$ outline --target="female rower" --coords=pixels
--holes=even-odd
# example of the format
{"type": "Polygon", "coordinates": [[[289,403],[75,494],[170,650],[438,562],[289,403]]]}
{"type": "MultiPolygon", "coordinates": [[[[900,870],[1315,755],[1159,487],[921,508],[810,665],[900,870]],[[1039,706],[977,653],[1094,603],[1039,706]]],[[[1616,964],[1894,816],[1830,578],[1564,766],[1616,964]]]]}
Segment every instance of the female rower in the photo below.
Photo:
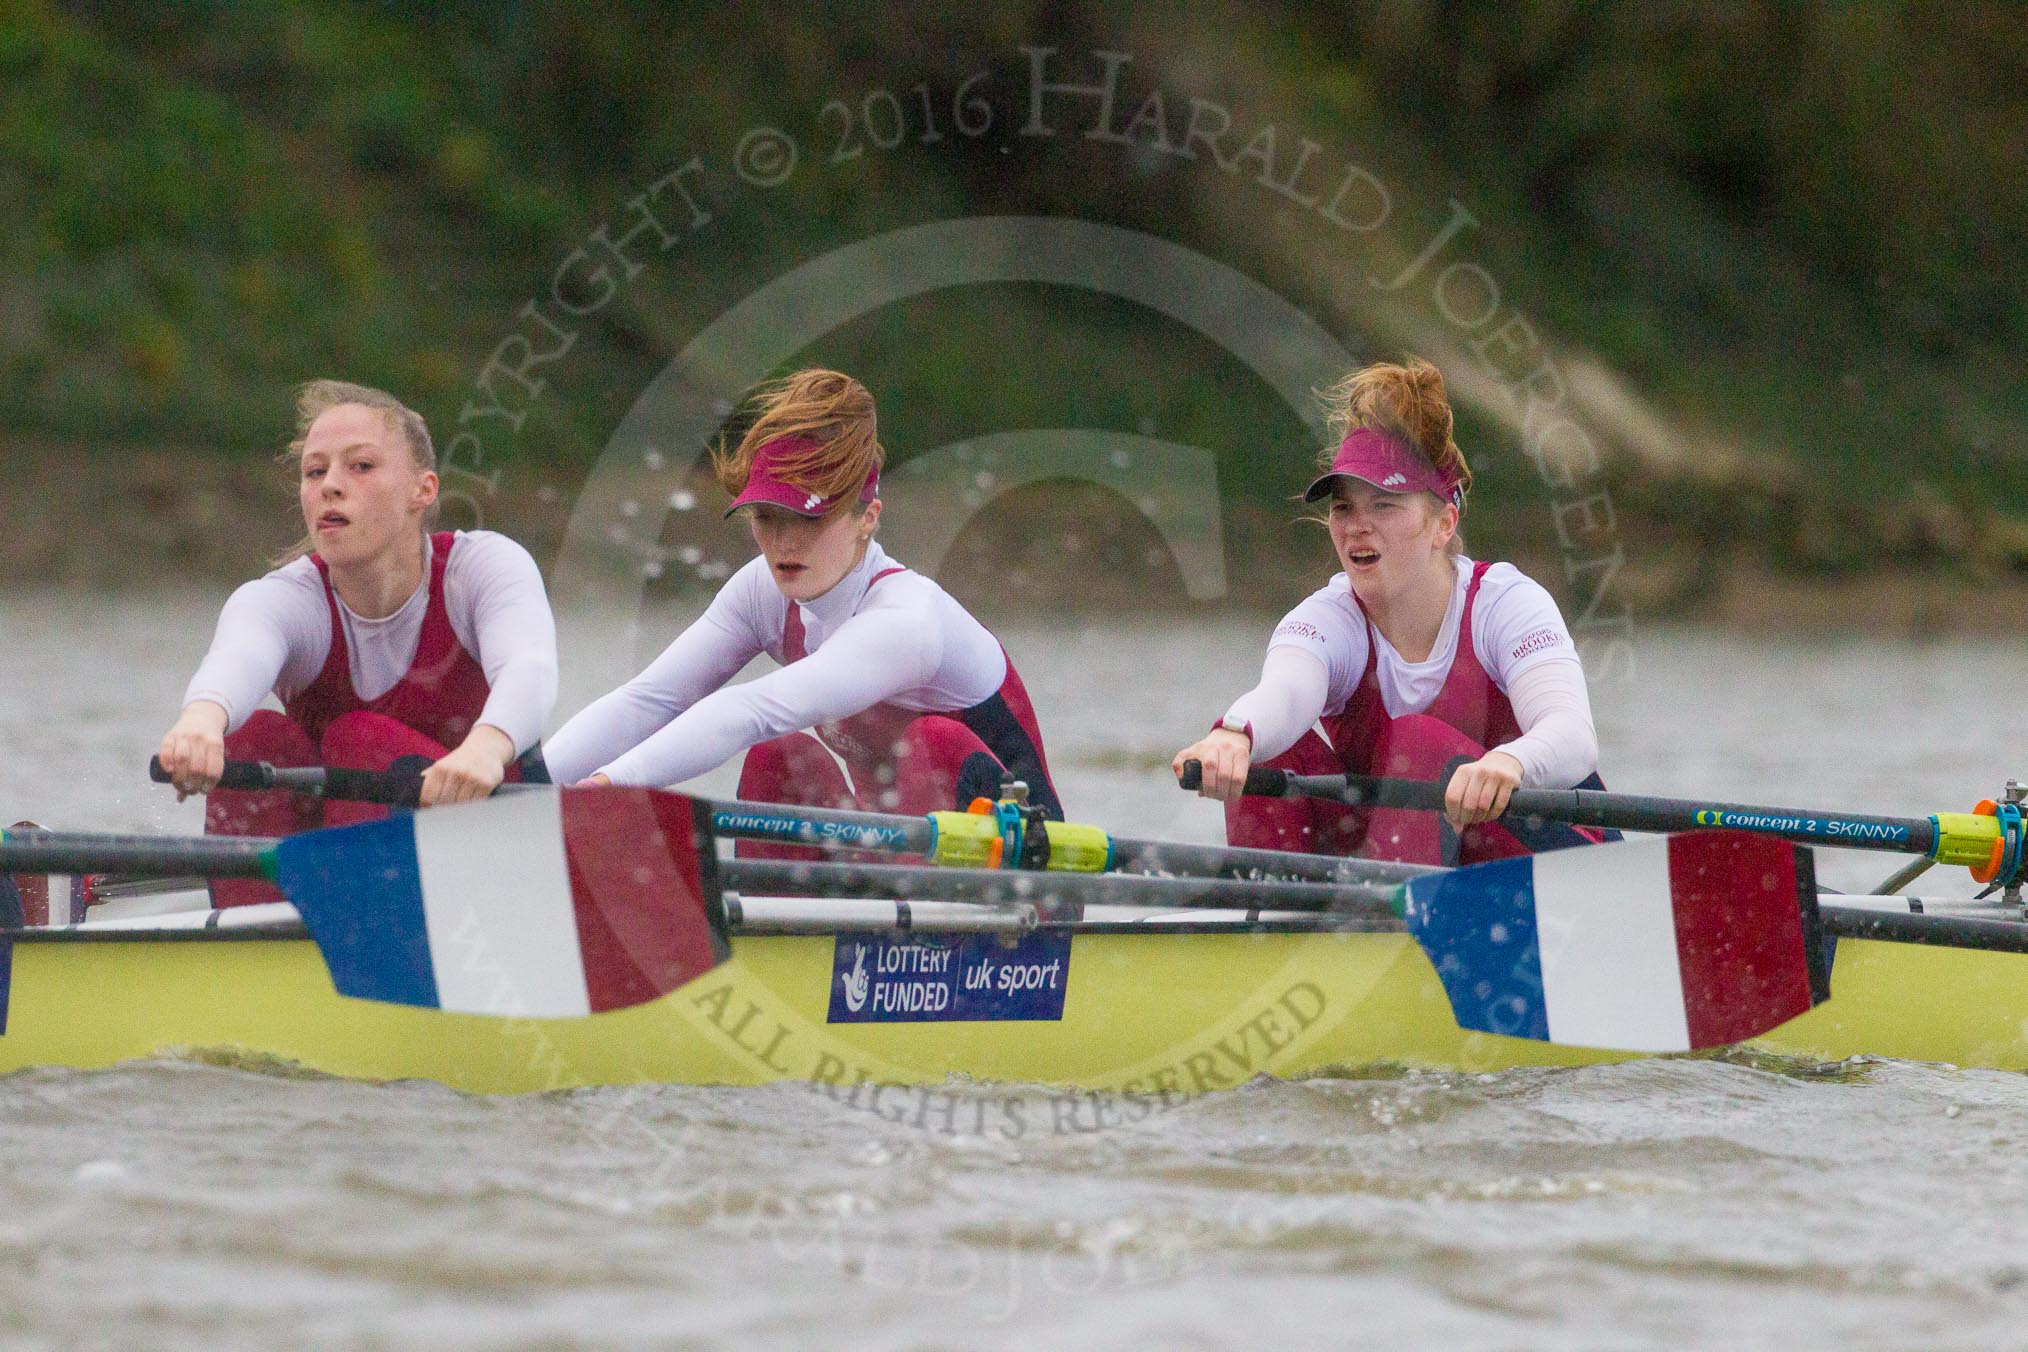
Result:
{"type": "MultiPolygon", "coordinates": [[[[554,626],[539,570],[520,544],[490,531],[430,533],[437,513],[438,479],[431,440],[423,419],[384,391],[332,380],[316,380],[297,391],[298,434],[288,450],[299,469],[298,498],[308,535],[290,562],[236,590],[221,614],[212,646],[187,688],[182,713],[163,739],[159,756],[181,795],[207,792],[207,833],[269,835],[375,818],[385,809],[274,792],[214,791],[226,758],[383,771],[401,757],[423,767],[420,801],[426,806],[484,798],[506,778],[545,779],[536,742],[554,704],[558,679],[554,626]],[[272,693],[283,712],[255,707],[272,693]]],[[[214,903],[227,906],[277,897],[265,882],[214,883],[214,903]]]]}
{"type": "Polygon", "coordinates": [[[1027,783],[1030,803],[1061,820],[1036,721],[1023,684],[1000,642],[935,582],[892,561],[874,537],[881,514],[878,476],[884,460],[872,394],[856,380],[829,370],[804,370],[761,390],[756,418],[734,450],[714,455],[716,474],[747,523],[760,555],[733,575],[704,613],[636,678],[585,708],[550,740],[546,757],[559,780],[658,786],[689,780],[745,750],[738,796],[749,800],[918,814],[957,807],[977,796],[997,797],[1003,774],[1027,783]],[[746,684],[727,684],[752,658],[765,651],[781,667],[746,684]]]}
{"type": "Polygon", "coordinates": [[[1225,801],[1230,844],[1432,863],[1465,863],[1600,839],[1572,828],[1529,829],[1526,844],[1496,819],[1517,787],[1597,787],[1597,747],[1583,671],[1563,619],[1547,591],[1507,563],[1475,562],[1463,555],[1458,529],[1472,475],[1452,435],[1453,420],[1441,374],[1429,363],[1411,357],[1405,364],[1380,363],[1352,373],[1323,395],[1339,445],[1303,497],[1329,503],[1327,528],[1342,572],[1287,614],[1270,639],[1260,683],[1233,703],[1210,734],[1174,757],[1178,774],[1187,759],[1202,762],[1202,795],[1225,801]],[[1255,764],[1306,774],[1356,773],[1434,779],[1456,764],[1445,798],[1446,832],[1435,814],[1392,809],[1354,809],[1322,800],[1241,796],[1246,771],[1255,764]]]}

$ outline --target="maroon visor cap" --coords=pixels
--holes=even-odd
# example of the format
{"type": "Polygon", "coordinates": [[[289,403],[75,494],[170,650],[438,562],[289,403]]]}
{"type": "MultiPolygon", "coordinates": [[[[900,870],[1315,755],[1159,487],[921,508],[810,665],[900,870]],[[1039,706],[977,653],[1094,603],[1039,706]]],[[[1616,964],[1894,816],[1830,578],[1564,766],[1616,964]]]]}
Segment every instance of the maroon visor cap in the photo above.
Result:
{"type": "Polygon", "coordinates": [[[1340,476],[1352,476],[1386,492],[1428,492],[1463,509],[1462,481],[1454,475],[1440,472],[1403,441],[1373,429],[1357,428],[1342,441],[1329,470],[1314,480],[1303,495],[1306,502],[1317,502],[1331,494],[1333,481],[1340,476]]]}
{"type": "MultiPolygon", "coordinates": [[[[745,486],[726,511],[726,517],[745,506],[763,503],[773,504],[809,518],[818,518],[827,514],[843,500],[844,494],[821,497],[782,478],[778,468],[783,460],[821,448],[823,444],[812,439],[785,437],[765,442],[755,454],[745,486]]],[[[878,492],[879,468],[877,464],[870,469],[858,495],[860,503],[871,502],[878,492]]]]}

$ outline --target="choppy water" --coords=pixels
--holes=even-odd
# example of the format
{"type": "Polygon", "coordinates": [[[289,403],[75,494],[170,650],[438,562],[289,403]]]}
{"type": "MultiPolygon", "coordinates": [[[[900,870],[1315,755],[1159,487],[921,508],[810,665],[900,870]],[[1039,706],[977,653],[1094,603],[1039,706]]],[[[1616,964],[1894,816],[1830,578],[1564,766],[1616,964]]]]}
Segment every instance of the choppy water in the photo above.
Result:
{"type": "MultiPolygon", "coordinates": [[[[0,1079],[0,1340],[11,1346],[542,1346],[1151,1347],[2025,1347],[2028,1336],[2028,1077],[1889,1062],[1825,1068],[1700,1059],[1478,1076],[1392,1073],[1245,1086],[1120,1129],[983,1139],[894,1125],[800,1085],[741,1090],[642,1087],[478,1100],[427,1084],[366,1086],[266,1068],[168,1059],[98,1072],[35,1070],[0,1079]]],[[[1595,691],[1609,781],[1626,788],[1894,812],[1963,807],[2025,769],[2022,742],[1994,730],[1994,692],[2021,678],[2022,652],[1999,644],[1874,647],[1756,642],[1680,631],[1641,636],[1634,675],[1595,691]]],[[[138,772],[207,636],[215,595],[129,600],[42,595],[0,597],[0,813],[70,826],[196,829],[195,805],[175,806],[138,772]]],[[[1047,625],[1002,626],[1030,681],[1072,813],[1135,834],[1215,837],[1216,813],[1164,787],[1156,768],[1250,677],[1262,626],[1231,624],[1085,633],[1047,625]]],[[[1850,855],[1823,870],[1839,886],[1875,882],[1888,865],[1850,855]]]]}

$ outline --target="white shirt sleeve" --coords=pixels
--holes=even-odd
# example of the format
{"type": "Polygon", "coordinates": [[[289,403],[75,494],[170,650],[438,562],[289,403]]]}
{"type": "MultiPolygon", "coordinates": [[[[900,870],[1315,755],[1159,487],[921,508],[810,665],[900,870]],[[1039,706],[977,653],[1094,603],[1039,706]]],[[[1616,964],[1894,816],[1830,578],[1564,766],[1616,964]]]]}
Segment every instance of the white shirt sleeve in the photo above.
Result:
{"type": "Polygon", "coordinates": [[[554,621],[538,567],[525,548],[504,535],[482,531],[461,534],[445,569],[445,600],[453,630],[461,645],[476,656],[488,679],[490,694],[478,721],[498,729],[512,739],[517,755],[536,743],[553,710],[557,694],[558,670],[554,621]]]}
{"type": "Polygon", "coordinates": [[[1553,597],[1539,584],[1505,563],[1488,570],[1474,617],[1472,640],[1484,668],[1511,701],[1522,736],[1500,748],[1521,762],[1525,787],[1566,788],[1577,785],[1597,769],[1598,748],[1583,670],[1575,646],[1553,597]]]}
{"type": "Polygon", "coordinates": [[[846,621],[814,653],[748,683],[720,688],[699,700],[630,751],[599,767],[615,784],[659,786],[679,783],[708,771],[743,750],[771,738],[849,716],[933,680],[941,661],[943,639],[940,627],[923,622],[919,607],[870,605],[846,621]]]}
{"type": "Polygon", "coordinates": [[[1525,788],[1568,788],[1577,786],[1598,768],[1598,747],[1583,669],[1576,657],[1534,662],[1514,678],[1506,690],[1523,735],[1496,749],[1514,756],[1521,764],[1525,788]]]}
{"type": "Polygon", "coordinates": [[[1252,760],[1257,764],[1289,749],[1324,713],[1341,711],[1364,670],[1368,657],[1367,628],[1350,603],[1342,574],[1292,608],[1277,625],[1270,638],[1260,683],[1229,706],[1226,718],[1251,725],[1253,732],[1252,760]]]}
{"type": "Polygon", "coordinates": [[[1289,749],[1317,721],[1325,708],[1330,682],[1324,659],[1307,646],[1272,645],[1264,660],[1260,682],[1232,704],[1226,716],[1229,721],[1250,725],[1252,732],[1251,762],[1259,764],[1289,749]]]}
{"type": "Polygon", "coordinates": [[[330,653],[331,621],[329,607],[311,564],[300,561],[237,587],[221,612],[211,647],[186,689],[183,706],[205,699],[226,709],[229,732],[238,729],[271,692],[287,697],[311,684],[330,653]],[[309,570],[308,582],[298,574],[309,570]]]}
{"type": "Polygon", "coordinates": [[[573,784],[609,766],[727,682],[764,649],[745,615],[742,594],[752,580],[744,569],[730,580],[704,612],[634,679],[597,700],[569,720],[545,745],[544,757],[555,782],[573,784]]]}
{"type": "Polygon", "coordinates": [[[1511,692],[1514,678],[1540,662],[1577,658],[1577,650],[1553,597],[1538,583],[1507,564],[1497,564],[1487,571],[1473,619],[1472,641],[1486,671],[1502,689],[1511,692]]]}

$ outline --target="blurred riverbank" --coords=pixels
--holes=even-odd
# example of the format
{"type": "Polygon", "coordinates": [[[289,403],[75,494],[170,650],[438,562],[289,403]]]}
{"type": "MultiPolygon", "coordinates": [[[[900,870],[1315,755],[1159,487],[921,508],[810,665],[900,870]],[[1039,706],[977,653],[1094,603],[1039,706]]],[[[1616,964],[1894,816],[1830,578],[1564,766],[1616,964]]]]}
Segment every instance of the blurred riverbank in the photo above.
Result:
{"type": "MultiPolygon", "coordinates": [[[[1589,607],[1595,632],[1617,623],[1688,622],[1749,634],[1849,634],[1908,639],[2028,634],[2028,541],[1985,540],[1982,551],[1943,549],[1932,567],[1782,569],[1748,534],[1750,520],[1718,521],[1699,510],[1674,523],[1651,518],[1635,493],[1622,493],[1610,575],[1590,563],[1594,555],[1559,547],[1555,502],[1541,492],[1483,532],[1466,531],[1473,556],[1510,559],[1555,592],[1575,628],[1589,607]]],[[[297,537],[288,470],[259,456],[226,457],[193,450],[127,448],[92,457],[63,442],[0,440],[7,489],[0,541],[0,586],[120,593],[171,586],[226,589],[257,574],[297,537]]],[[[1322,533],[1295,519],[1296,513],[1224,504],[1224,592],[1211,600],[1190,600],[1177,561],[1154,528],[1117,497],[1059,479],[1016,491],[975,513],[933,571],[948,588],[986,617],[1278,614],[1332,572],[1322,533]]],[[[484,524],[522,540],[546,567],[553,564],[569,529],[574,490],[568,485],[544,484],[487,500],[484,524]]],[[[721,526],[700,506],[694,517],[706,552],[738,564],[749,552],[738,526],[721,526]]],[[[716,581],[674,569],[655,589],[679,603],[686,589],[701,598],[716,581]]],[[[1934,517],[1919,526],[1947,545],[1952,532],[1974,529],[1965,521],[1934,517]]],[[[1895,529],[1857,514],[1822,529],[1862,533],[1895,529]]],[[[699,481],[698,502],[708,505],[717,490],[699,481]]],[[[443,525],[469,527],[453,508],[443,525]]]]}

